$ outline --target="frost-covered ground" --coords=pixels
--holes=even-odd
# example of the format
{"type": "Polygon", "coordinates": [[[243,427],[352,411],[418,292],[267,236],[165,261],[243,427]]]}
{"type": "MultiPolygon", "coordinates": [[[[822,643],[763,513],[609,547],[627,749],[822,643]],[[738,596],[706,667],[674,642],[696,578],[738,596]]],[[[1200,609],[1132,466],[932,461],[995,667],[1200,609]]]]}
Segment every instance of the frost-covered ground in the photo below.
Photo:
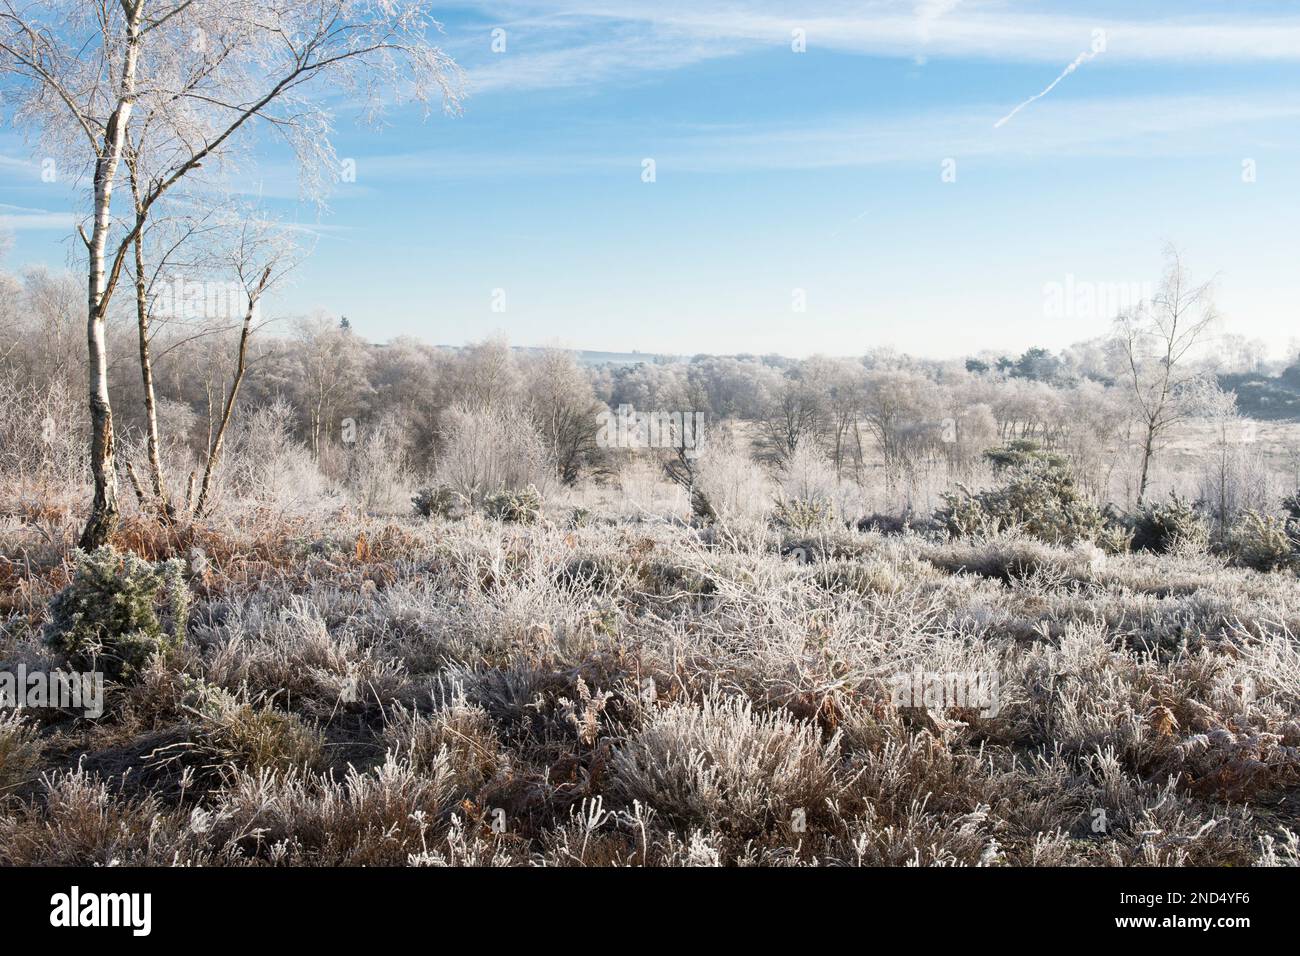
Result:
{"type": "MultiPolygon", "coordinates": [[[[326,521],[248,516],[236,524],[171,531],[131,518],[116,543],[150,559],[183,558],[192,598],[180,646],[110,683],[101,719],[48,711],[8,712],[0,729],[0,861],[11,864],[691,864],[1236,865],[1300,861],[1300,581],[1294,573],[1258,573],[1205,554],[1105,556],[1090,545],[1068,550],[1014,537],[964,543],[834,528],[805,538],[580,511],[533,525],[504,524],[474,515],[459,521],[333,517],[326,521]],[[954,708],[898,706],[900,673],[991,679],[997,696],[954,708]]],[[[0,531],[0,660],[32,670],[69,665],[40,639],[49,601],[74,570],[67,539],[32,521],[12,519],[0,531]]]]}

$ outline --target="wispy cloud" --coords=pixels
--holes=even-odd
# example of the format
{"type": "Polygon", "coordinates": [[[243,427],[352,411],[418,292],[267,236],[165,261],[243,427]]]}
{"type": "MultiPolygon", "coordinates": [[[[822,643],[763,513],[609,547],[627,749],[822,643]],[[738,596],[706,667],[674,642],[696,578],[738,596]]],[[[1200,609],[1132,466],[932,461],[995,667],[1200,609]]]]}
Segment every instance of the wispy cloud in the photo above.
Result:
{"type": "Polygon", "coordinates": [[[1243,12],[1176,16],[1130,12],[1123,16],[1084,16],[1045,3],[1014,0],[871,0],[851,4],[840,0],[813,0],[791,14],[789,5],[771,0],[742,0],[717,11],[686,0],[621,0],[616,4],[594,0],[482,0],[474,6],[486,23],[506,23],[509,37],[507,53],[488,53],[487,34],[452,33],[450,44],[469,68],[471,82],[478,91],[586,86],[758,50],[788,48],[793,29],[804,31],[809,49],[898,58],[937,57],[1027,62],[1069,61],[1095,30],[1104,30],[1109,40],[1108,58],[1118,62],[1191,61],[1300,61],[1300,15],[1257,17],[1243,12]]]}
{"type": "Polygon", "coordinates": [[[38,230],[60,230],[69,231],[76,227],[76,216],[71,212],[62,212],[16,206],[0,203],[0,229],[15,232],[38,230]]]}
{"type": "Polygon", "coordinates": [[[954,11],[960,4],[962,0],[918,0],[915,6],[915,14],[917,22],[917,32],[918,38],[922,44],[928,44],[931,38],[933,25],[944,16],[954,11]]]}
{"type": "Polygon", "coordinates": [[[688,31],[654,25],[626,24],[606,24],[602,29],[593,31],[580,24],[572,24],[568,30],[557,29],[554,25],[521,34],[503,53],[481,57],[466,70],[471,95],[506,90],[586,87],[612,80],[629,82],[643,75],[671,71],[704,61],[739,54],[753,46],[745,42],[696,37],[688,31]]]}
{"type": "Polygon", "coordinates": [[[4,170],[7,174],[11,171],[15,173],[34,177],[39,172],[39,168],[32,161],[13,157],[0,153],[0,170],[4,170]]]}

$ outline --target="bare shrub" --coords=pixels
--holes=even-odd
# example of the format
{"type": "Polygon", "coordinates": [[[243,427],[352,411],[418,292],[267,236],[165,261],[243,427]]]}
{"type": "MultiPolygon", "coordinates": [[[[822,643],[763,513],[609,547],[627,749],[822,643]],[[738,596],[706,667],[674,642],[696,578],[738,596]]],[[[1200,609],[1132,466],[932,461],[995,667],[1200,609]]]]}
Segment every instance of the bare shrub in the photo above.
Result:
{"type": "Polygon", "coordinates": [[[405,445],[405,430],[396,418],[389,416],[381,419],[377,424],[362,429],[362,436],[348,455],[346,483],[353,498],[362,510],[373,513],[393,514],[405,511],[411,496],[412,477],[407,465],[405,445]]]}
{"type": "Polygon", "coordinates": [[[459,406],[444,412],[441,450],[435,468],[435,479],[477,506],[489,497],[504,491],[520,492],[532,485],[544,496],[554,479],[554,466],[544,442],[526,414],[514,408],[494,406],[478,409],[459,406]]]}
{"type": "Polygon", "coordinates": [[[698,514],[700,510],[695,499],[699,497],[711,516],[725,525],[760,522],[766,516],[772,486],[761,467],[741,446],[738,440],[719,429],[710,434],[703,450],[694,463],[694,478],[692,490],[692,504],[698,514]]]}
{"type": "Polygon", "coordinates": [[[327,486],[308,449],[294,438],[296,412],[287,401],[277,399],[236,421],[222,470],[226,481],[219,483],[215,499],[230,509],[251,504],[265,506],[281,513],[293,513],[319,506],[328,494],[327,486]]]}
{"type": "Polygon", "coordinates": [[[47,495],[54,489],[70,489],[84,483],[88,468],[86,449],[87,432],[79,405],[62,379],[53,379],[43,387],[23,384],[0,369],[0,474],[12,490],[28,488],[32,491],[43,490],[47,495]]]}

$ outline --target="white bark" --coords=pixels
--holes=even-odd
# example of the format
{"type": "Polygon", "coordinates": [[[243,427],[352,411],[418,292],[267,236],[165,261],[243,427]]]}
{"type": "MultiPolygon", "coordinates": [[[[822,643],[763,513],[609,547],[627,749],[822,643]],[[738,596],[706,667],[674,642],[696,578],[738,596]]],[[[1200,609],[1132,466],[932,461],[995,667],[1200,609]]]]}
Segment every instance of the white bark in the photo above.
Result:
{"type": "Polygon", "coordinates": [[[115,529],[119,515],[115,461],[115,440],[108,382],[108,361],[106,339],[107,306],[110,293],[106,257],[111,225],[111,199],[125,144],[126,133],[135,99],[136,72],[140,45],[140,21],[145,2],[138,0],[132,9],[128,7],[127,33],[117,105],[110,117],[95,166],[93,223],[88,245],[89,271],[87,332],[88,352],[88,400],[92,426],[91,465],[94,487],[92,509],[80,541],[83,549],[94,549],[106,543],[115,529]]]}

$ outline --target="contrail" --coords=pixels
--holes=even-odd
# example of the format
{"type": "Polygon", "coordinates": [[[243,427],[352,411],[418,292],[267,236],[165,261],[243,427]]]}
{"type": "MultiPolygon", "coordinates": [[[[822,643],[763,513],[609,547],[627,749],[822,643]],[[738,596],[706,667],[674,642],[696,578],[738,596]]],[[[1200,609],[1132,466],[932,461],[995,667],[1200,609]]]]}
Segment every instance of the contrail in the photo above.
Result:
{"type": "Polygon", "coordinates": [[[1078,56],[1065,70],[1042,91],[1026,100],[1017,106],[1008,114],[994,124],[995,129],[1003,126],[1018,113],[1032,103],[1048,94],[1065,78],[1078,69],[1081,64],[1096,57],[1102,51],[1085,51],[1078,56]]]}

